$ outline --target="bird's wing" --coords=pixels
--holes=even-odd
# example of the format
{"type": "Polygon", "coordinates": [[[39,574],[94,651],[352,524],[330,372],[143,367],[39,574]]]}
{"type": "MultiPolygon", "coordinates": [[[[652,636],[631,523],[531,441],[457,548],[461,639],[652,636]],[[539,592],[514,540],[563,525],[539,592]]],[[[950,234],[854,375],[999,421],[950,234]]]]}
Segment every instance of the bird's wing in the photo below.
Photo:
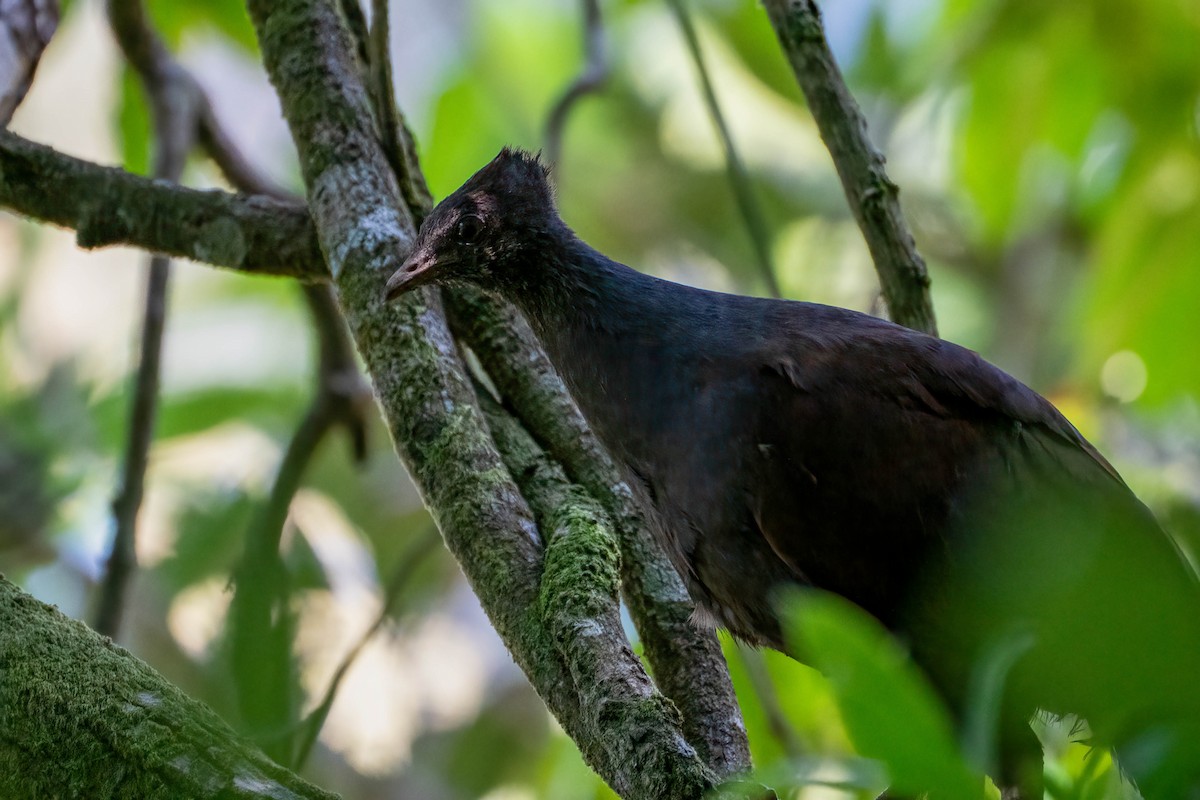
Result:
{"type": "Polygon", "coordinates": [[[745,486],[756,525],[780,558],[816,584],[848,596],[886,621],[930,555],[947,545],[947,532],[970,511],[981,491],[1002,495],[1039,488],[1042,482],[1081,486],[1134,499],[1113,468],[1048,401],[967,349],[881,322],[877,325],[856,324],[853,336],[818,328],[758,353],[759,417],[755,432],[762,457],[745,486]]]}

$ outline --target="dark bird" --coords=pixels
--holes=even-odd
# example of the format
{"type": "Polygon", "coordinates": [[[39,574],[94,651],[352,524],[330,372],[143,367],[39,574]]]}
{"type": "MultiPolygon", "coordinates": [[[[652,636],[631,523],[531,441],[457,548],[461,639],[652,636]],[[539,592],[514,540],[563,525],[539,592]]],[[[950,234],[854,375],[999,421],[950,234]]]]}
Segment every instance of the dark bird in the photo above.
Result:
{"type": "Polygon", "coordinates": [[[900,636],[953,710],[964,715],[972,679],[1002,643],[1021,637],[1030,644],[1005,677],[998,782],[1009,797],[1042,798],[1041,749],[1027,722],[1036,709],[1085,716],[1096,742],[1113,746],[1148,800],[1197,797],[1200,780],[1200,588],[1179,550],[1102,455],[1043,397],[963,347],[854,311],[808,303],[756,298],[706,291],[647,276],[607,258],[578,239],[557,214],[546,169],[535,157],[507,148],[434,209],[421,228],[412,254],[387,284],[388,299],[430,282],[467,282],[509,300],[525,314],[589,422],[652,509],[658,540],[683,578],[702,618],[751,643],[784,649],[775,600],[781,586],[813,586],[849,598],[900,636]]]}

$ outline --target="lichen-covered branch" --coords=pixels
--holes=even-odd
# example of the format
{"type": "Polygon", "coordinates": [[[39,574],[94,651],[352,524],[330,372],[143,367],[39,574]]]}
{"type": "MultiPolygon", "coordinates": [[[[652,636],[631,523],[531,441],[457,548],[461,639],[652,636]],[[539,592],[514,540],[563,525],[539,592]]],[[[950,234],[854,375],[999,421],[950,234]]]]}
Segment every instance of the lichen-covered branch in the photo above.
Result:
{"type": "Polygon", "coordinates": [[[749,770],[750,758],[743,721],[719,644],[711,632],[702,630],[690,622],[693,606],[677,573],[649,536],[646,517],[616,467],[590,429],[523,318],[512,307],[502,305],[475,290],[460,289],[447,293],[448,312],[455,332],[472,348],[507,402],[511,404],[527,428],[591,495],[601,502],[613,524],[624,555],[621,563],[623,591],[659,688],[681,709],[685,734],[711,768],[722,777],[749,770]]]}
{"type": "MultiPolygon", "coordinates": [[[[393,308],[383,303],[383,284],[411,247],[414,221],[403,206],[395,176],[376,137],[368,97],[360,79],[349,36],[333,3],[316,0],[250,0],[249,6],[269,74],[279,94],[299,152],[313,218],[353,334],[366,362],[394,439],[446,540],[495,626],[537,690],[598,772],[613,785],[634,787],[627,796],[651,797],[637,789],[645,782],[662,780],[588,743],[638,733],[623,726],[623,720],[584,714],[562,653],[548,633],[538,610],[542,554],[534,518],[492,443],[450,337],[435,292],[419,292],[393,308]]],[[[666,777],[684,774],[689,755],[678,752],[666,777]]]]}
{"type": "Polygon", "coordinates": [[[256,274],[284,275],[313,281],[328,280],[328,274],[306,207],[262,196],[246,196],[218,190],[195,190],[77,159],[5,131],[0,131],[0,207],[46,222],[76,230],[80,247],[91,248],[122,244],[256,274]]]}
{"type": "MultiPolygon", "coordinates": [[[[679,578],[649,535],[643,513],[601,445],[596,440],[524,320],[512,307],[468,287],[454,287],[443,292],[455,336],[472,347],[523,423],[606,509],[614,523],[624,556],[622,563],[622,588],[658,686],[683,712],[685,734],[711,769],[720,777],[747,771],[751,765],[744,725],[716,636],[691,624],[692,605],[679,578]]],[[[388,2],[377,0],[373,5],[370,45],[370,85],[377,118],[393,121],[382,124],[383,146],[399,182],[403,197],[416,221],[422,220],[433,205],[421,174],[410,134],[393,99],[386,34],[388,2]]],[[[589,28],[599,26],[598,8],[587,11],[589,28]]]]}
{"type": "MultiPolygon", "coordinates": [[[[443,292],[456,336],[472,347],[527,427],[606,509],[616,528],[622,551],[622,588],[659,688],[683,711],[684,733],[713,772],[722,777],[750,770],[751,763],[744,725],[717,637],[691,624],[692,605],[679,577],[650,537],[642,510],[578,410],[524,320],[512,307],[465,286],[443,292]]],[[[382,143],[410,212],[419,224],[433,205],[418,165],[412,139],[393,100],[387,43],[387,2],[374,2],[371,33],[369,83],[377,118],[390,121],[381,124],[382,143]]],[[[598,26],[599,20],[589,10],[588,26],[598,26]]]]}
{"type": "Polygon", "coordinates": [[[607,516],[590,494],[570,482],[559,464],[544,454],[520,423],[483,394],[481,400],[495,441],[535,513],[547,545],[539,595],[540,609],[547,630],[565,656],[582,711],[597,729],[607,726],[606,720],[620,721],[621,735],[579,742],[588,762],[605,761],[638,765],[637,775],[626,770],[612,786],[622,796],[689,799],[698,797],[714,785],[715,776],[707,769],[681,731],[679,712],[654,686],[630,648],[622,630],[617,601],[620,553],[607,516]]]}
{"type": "Polygon", "coordinates": [[[208,798],[224,800],[261,800],[264,796],[294,800],[332,800],[336,796],[320,790],[273,763],[262,752],[240,738],[206,706],[190,698],[122,648],[0,579],[0,664],[4,665],[0,688],[0,796],[14,800],[38,800],[49,797],[208,798]]]}
{"type": "Polygon", "coordinates": [[[820,133],[831,154],[851,210],[864,235],[880,279],[883,295],[893,321],[934,335],[938,332],[929,292],[929,278],[924,261],[918,253],[898,201],[898,188],[886,174],[884,157],[870,142],[864,117],[847,88],[825,37],[819,10],[814,0],[763,0],[766,11],[803,92],[820,133]]]}

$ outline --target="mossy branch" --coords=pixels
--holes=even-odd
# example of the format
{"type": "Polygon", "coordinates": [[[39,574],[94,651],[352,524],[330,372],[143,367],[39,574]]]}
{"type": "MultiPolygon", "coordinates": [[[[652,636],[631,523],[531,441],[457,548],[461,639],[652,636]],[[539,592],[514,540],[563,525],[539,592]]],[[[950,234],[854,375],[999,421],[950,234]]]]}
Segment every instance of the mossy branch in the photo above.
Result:
{"type": "Polygon", "coordinates": [[[304,206],[257,195],[247,196],[219,190],[192,190],[167,181],[151,179],[70,157],[6,131],[0,131],[0,206],[26,216],[76,230],[78,245],[86,249],[122,244],[256,274],[284,275],[309,280],[328,280],[328,274],[309,215],[304,206]]]}
{"type": "Polygon", "coordinates": [[[638,765],[614,758],[609,749],[593,747],[593,743],[640,734],[613,718],[594,718],[582,709],[573,678],[538,609],[542,556],[535,522],[485,428],[433,292],[416,293],[394,308],[383,303],[383,284],[412,245],[414,221],[402,202],[395,175],[378,141],[368,97],[359,76],[350,37],[334,4],[317,0],[250,0],[249,6],[269,74],[279,94],[299,152],[312,215],[354,337],[364,357],[398,449],[422,491],[447,544],[460,563],[495,626],[537,690],[609,784],[628,788],[627,797],[660,796],[662,781],[685,773],[687,760],[699,765],[694,753],[661,753],[660,757],[676,761],[661,775],[649,775],[638,765]]]}
{"type": "MultiPolygon", "coordinates": [[[[606,510],[615,527],[622,552],[622,589],[659,689],[682,710],[684,733],[710,768],[720,777],[749,771],[751,764],[744,723],[720,647],[713,632],[701,630],[691,623],[693,607],[680,578],[651,538],[643,511],[602,446],[594,436],[524,319],[511,306],[468,287],[454,287],[443,292],[455,336],[472,348],[523,424],[606,510]]],[[[420,222],[429,212],[433,204],[419,168],[412,138],[393,99],[386,32],[387,0],[376,0],[372,18],[369,81],[384,146],[411,215],[420,222]]],[[[598,10],[588,3],[588,26],[594,38],[600,36],[598,10]]],[[[504,445],[500,447],[511,471],[520,478],[504,445]]]]}
{"type": "Polygon", "coordinates": [[[184,797],[234,800],[273,797],[295,800],[330,800],[334,797],[276,765],[255,747],[237,736],[210,708],[190,698],[128,652],[0,578],[0,764],[0,796],[14,800],[38,800],[49,797],[168,799],[184,797]]]}
{"type": "Polygon", "coordinates": [[[646,516],[618,469],[590,429],[523,318],[511,306],[505,306],[475,290],[457,288],[445,296],[453,330],[473,349],[502,395],[537,441],[603,506],[613,524],[622,551],[621,570],[624,595],[658,685],[683,713],[685,734],[711,768],[723,777],[749,770],[751,762],[744,724],[720,646],[714,634],[691,624],[693,607],[679,576],[650,537],[646,516]]]}
{"type": "Polygon", "coordinates": [[[547,548],[539,592],[539,607],[543,623],[567,663],[582,713],[597,730],[611,729],[621,734],[578,743],[588,762],[638,764],[637,774],[626,770],[609,783],[624,797],[696,798],[717,782],[681,731],[682,721],[677,708],[655,689],[623,634],[618,605],[620,551],[606,513],[584,489],[570,482],[561,466],[545,454],[517,420],[481,392],[481,400],[494,439],[537,518],[547,548]]]}

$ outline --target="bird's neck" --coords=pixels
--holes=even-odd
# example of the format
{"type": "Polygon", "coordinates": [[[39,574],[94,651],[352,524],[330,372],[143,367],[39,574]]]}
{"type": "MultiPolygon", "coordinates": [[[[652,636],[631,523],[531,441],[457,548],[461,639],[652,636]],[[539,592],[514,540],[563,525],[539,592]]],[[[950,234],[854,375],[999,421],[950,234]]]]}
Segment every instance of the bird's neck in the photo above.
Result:
{"type": "Polygon", "coordinates": [[[670,305],[655,301],[662,293],[663,282],[609,259],[568,232],[567,236],[555,237],[554,243],[529,251],[527,258],[510,272],[518,282],[504,293],[522,310],[553,357],[574,344],[582,337],[594,342],[612,338],[643,338],[662,323],[662,315],[670,312],[670,305]]]}
{"type": "Polygon", "coordinates": [[[541,247],[518,268],[522,284],[505,293],[526,315],[554,365],[597,434],[616,457],[636,465],[646,457],[663,425],[660,416],[672,408],[671,386],[687,384],[664,373],[682,368],[691,360],[687,353],[693,342],[678,335],[679,326],[674,324],[677,305],[669,295],[682,287],[643,274],[611,260],[572,236],[559,238],[552,247],[541,247]]]}

